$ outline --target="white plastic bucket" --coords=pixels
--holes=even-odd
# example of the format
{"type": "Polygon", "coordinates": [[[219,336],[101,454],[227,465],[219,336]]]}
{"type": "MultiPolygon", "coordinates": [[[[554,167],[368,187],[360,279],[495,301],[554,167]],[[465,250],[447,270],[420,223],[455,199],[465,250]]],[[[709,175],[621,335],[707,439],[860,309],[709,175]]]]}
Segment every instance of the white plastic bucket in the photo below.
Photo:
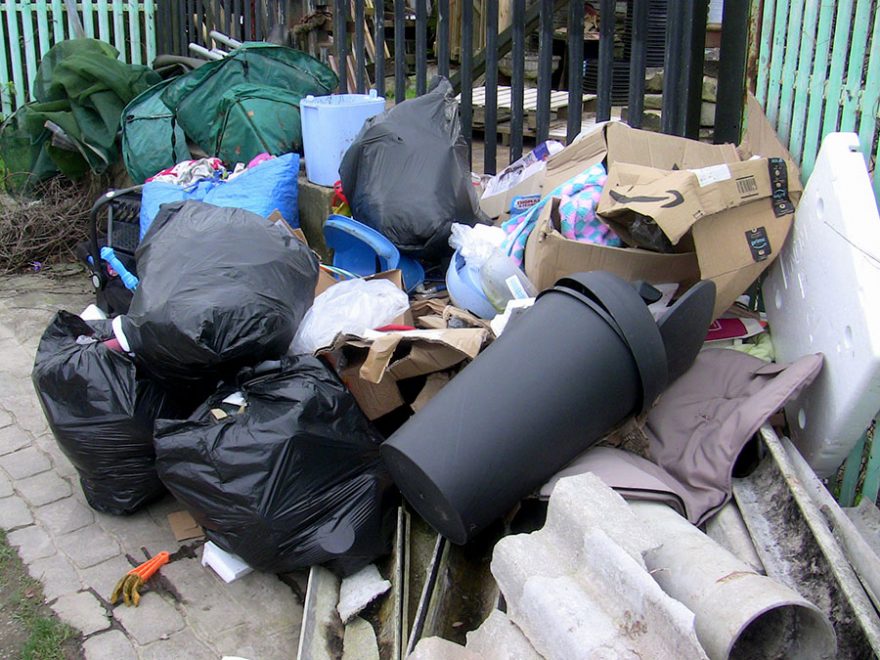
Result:
{"type": "Polygon", "coordinates": [[[333,186],[339,178],[339,167],[344,154],[355,138],[368,118],[382,112],[385,107],[385,99],[378,96],[376,90],[371,90],[369,95],[357,94],[347,94],[316,97],[310,95],[301,101],[300,106],[304,153],[307,177],[310,182],[325,186],[333,186]]]}

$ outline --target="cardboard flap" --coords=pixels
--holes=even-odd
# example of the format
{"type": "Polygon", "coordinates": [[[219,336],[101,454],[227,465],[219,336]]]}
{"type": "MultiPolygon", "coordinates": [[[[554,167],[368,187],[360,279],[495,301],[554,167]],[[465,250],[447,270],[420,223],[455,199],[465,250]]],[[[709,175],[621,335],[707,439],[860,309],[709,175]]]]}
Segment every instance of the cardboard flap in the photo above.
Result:
{"type": "Polygon", "coordinates": [[[674,170],[703,167],[723,163],[735,163],[740,161],[736,148],[731,144],[714,145],[685,138],[632,128],[620,122],[613,122],[607,125],[605,133],[608,154],[607,163],[609,168],[618,163],[631,163],[663,170],[674,170]]]}
{"type": "Polygon", "coordinates": [[[630,212],[653,218],[673,244],[677,244],[696,222],[707,216],[773,196],[775,187],[771,177],[774,165],[767,159],[755,159],[737,163],[723,164],[690,170],[666,171],[622,163],[614,165],[598,207],[598,213],[609,218],[624,216],[630,212]]]}
{"type": "Polygon", "coordinates": [[[474,359],[488,337],[488,330],[481,328],[420,330],[386,333],[368,331],[362,339],[350,336],[337,338],[334,347],[349,345],[360,347],[366,344],[369,350],[359,370],[360,377],[369,382],[378,384],[387,376],[400,380],[447,369],[467,359],[474,359]],[[406,354],[391,362],[402,343],[407,349],[406,354]]]}
{"type": "Polygon", "coordinates": [[[692,283],[700,279],[696,255],[692,253],[665,254],[634,248],[616,248],[580,242],[565,238],[556,228],[558,224],[558,200],[554,199],[542,209],[537,223],[526,244],[525,267],[527,275],[539,290],[544,290],[553,286],[559,278],[578,271],[606,270],[630,281],[642,279],[655,284],[670,283],[692,283]]]}
{"type": "Polygon", "coordinates": [[[416,398],[411,405],[412,411],[417,412],[420,410],[451,380],[452,376],[449,372],[439,372],[428,375],[424,386],[416,398]]]}
{"type": "Polygon", "coordinates": [[[547,160],[542,189],[544,196],[548,195],[559,186],[592,166],[605,160],[607,153],[605,137],[605,130],[608,124],[598,125],[593,131],[581,135],[571,144],[547,160]]]}
{"type": "Polygon", "coordinates": [[[353,363],[347,368],[340,372],[340,376],[343,382],[351,392],[361,409],[370,421],[375,420],[405,404],[405,402],[396,382],[389,378],[384,379],[377,383],[367,382],[360,377],[360,371],[363,361],[353,363]]]}
{"type": "Polygon", "coordinates": [[[379,383],[383,378],[395,351],[402,338],[400,334],[390,333],[379,336],[370,343],[368,353],[359,371],[360,377],[372,383],[379,383]]]}

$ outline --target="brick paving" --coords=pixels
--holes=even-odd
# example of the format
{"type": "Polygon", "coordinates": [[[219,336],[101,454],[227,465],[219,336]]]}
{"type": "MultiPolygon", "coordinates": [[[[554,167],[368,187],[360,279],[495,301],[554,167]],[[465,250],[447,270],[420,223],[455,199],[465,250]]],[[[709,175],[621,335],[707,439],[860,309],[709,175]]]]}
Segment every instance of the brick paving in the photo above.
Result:
{"type": "MultiPolygon", "coordinates": [[[[84,272],[72,267],[51,278],[47,273],[0,278],[0,523],[35,579],[42,581],[47,601],[60,618],[83,632],[85,656],[90,659],[205,659],[238,656],[254,660],[295,657],[303,605],[292,589],[275,576],[255,572],[228,586],[192,557],[162,567],[162,587],[143,591],[140,608],[112,607],[107,600],[116,581],[134,562],[144,561],[143,547],[151,554],[178,549],[165,516],[180,508],[171,496],[129,517],[114,517],[91,510],[81,492],[75,469],[55,444],[29,379],[39,336],[57,309],[80,312],[92,299],[84,272]]],[[[295,576],[304,593],[305,576],[295,576]]]]}

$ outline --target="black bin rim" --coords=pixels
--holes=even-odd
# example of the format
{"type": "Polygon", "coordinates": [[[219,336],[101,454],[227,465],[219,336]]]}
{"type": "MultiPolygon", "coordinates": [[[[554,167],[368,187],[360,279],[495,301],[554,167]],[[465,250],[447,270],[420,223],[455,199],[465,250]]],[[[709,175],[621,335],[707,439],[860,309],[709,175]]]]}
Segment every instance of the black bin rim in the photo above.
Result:
{"type": "Polygon", "coordinates": [[[614,329],[629,348],[634,358],[642,387],[640,404],[635,412],[641,414],[651,407],[668,383],[668,364],[665,344],[657,324],[644,301],[629,283],[616,275],[605,271],[591,271],[571,274],[558,280],[552,288],[542,292],[539,296],[553,291],[580,294],[594,301],[614,320],[614,329]]]}

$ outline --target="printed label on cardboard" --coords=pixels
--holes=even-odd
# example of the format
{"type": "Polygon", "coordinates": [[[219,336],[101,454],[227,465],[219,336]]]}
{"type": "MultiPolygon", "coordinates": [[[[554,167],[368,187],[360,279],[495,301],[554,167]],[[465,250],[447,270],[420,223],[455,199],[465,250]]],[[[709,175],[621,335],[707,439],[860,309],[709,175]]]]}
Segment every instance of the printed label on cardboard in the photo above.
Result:
{"type": "Polygon", "coordinates": [[[754,261],[758,262],[766,260],[771,255],[772,251],[765,227],[752,228],[745,233],[746,239],[754,261]]]}
{"type": "Polygon", "coordinates": [[[772,205],[774,213],[777,218],[794,213],[795,209],[794,205],[790,200],[788,188],[788,172],[786,163],[783,159],[774,157],[768,159],[768,164],[772,193],[772,205]]]}
{"type": "Polygon", "coordinates": [[[727,180],[731,178],[731,173],[729,167],[725,164],[720,164],[697,169],[689,170],[696,175],[700,186],[701,187],[722,181],[727,180]]]}

